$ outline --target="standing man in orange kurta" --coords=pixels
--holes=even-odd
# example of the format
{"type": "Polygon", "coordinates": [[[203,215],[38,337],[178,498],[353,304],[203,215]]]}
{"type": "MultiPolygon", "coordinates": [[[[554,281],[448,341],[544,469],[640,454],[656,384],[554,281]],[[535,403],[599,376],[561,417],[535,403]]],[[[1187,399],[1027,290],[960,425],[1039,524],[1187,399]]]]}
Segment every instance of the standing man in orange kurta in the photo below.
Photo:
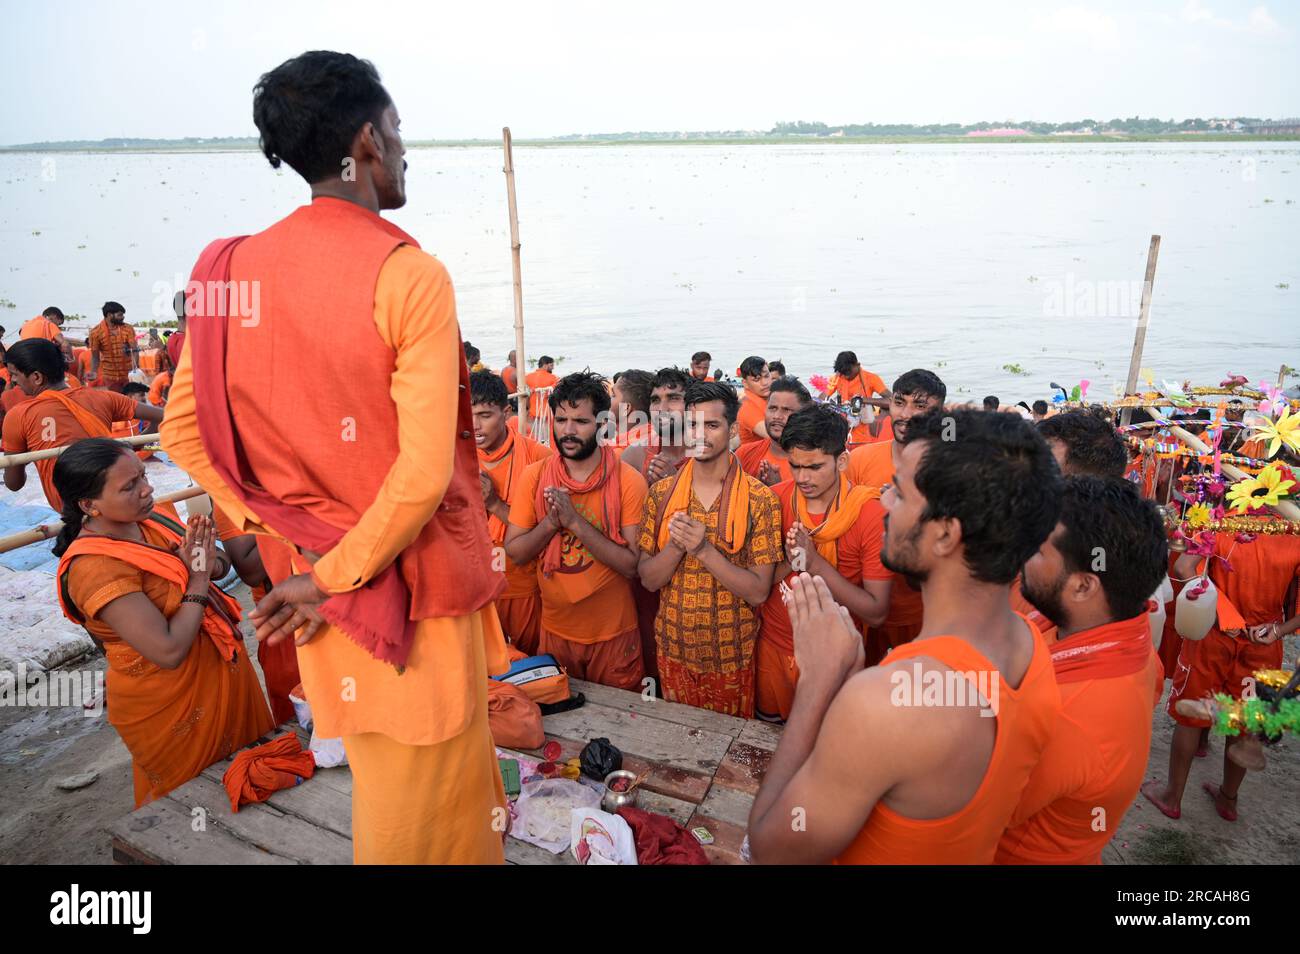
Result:
{"type": "Polygon", "coordinates": [[[521,490],[524,470],[533,463],[553,455],[553,450],[508,427],[510,401],[504,380],[488,370],[471,373],[471,401],[482,491],[496,563],[504,566],[507,587],[495,602],[504,633],[514,646],[529,656],[536,653],[540,636],[541,601],[535,560],[517,565],[505,556],[504,545],[511,507],[521,490]]]}
{"type": "Polygon", "coordinates": [[[1151,645],[1147,598],[1165,574],[1167,546],[1161,518],[1153,503],[1142,499],[1132,484],[1119,478],[1066,477],[1058,526],[1021,571],[1023,595],[1058,627],[1049,648],[1062,702],[1062,713],[997,851],[998,864],[1101,864],[1101,853],[1137,796],[1147,766],[1152,730],[1152,712],[1163,687],[1163,669],[1151,645]]]}
{"type": "Polygon", "coordinates": [[[125,322],[125,307],[114,301],[108,301],[102,307],[103,321],[91,330],[88,340],[92,363],[91,372],[93,380],[86,383],[118,390],[128,382],[130,373],[139,367],[137,346],[134,328],[125,322]]]}
{"type": "Polygon", "coordinates": [[[544,389],[553,388],[559,379],[554,373],[555,361],[551,356],[544,355],[539,358],[537,369],[525,375],[525,383],[530,392],[528,405],[529,425],[541,415],[547,403],[547,396],[543,394],[531,393],[544,389]]]}
{"type": "Polygon", "coordinates": [[[300,672],[320,733],[342,737],[353,772],[352,834],[358,863],[501,863],[508,814],[487,718],[487,676],[509,668],[494,602],[505,581],[493,571],[453,289],[445,267],[378,212],[405,204],[405,160],[397,110],[372,64],[347,54],[316,50],[294,58],[261,77],[254,93],[254,119],[271,165],[287,163],[311,185],[312,201],[258,235],[210,244],[194,267],[188,296],[189,334],[170,396],[163,437],[168,453],[205,488],[240,531],[275,534],[292,546],[293,575],[277,583],[252,614],[259,640],[297,639],[300,672]]]}

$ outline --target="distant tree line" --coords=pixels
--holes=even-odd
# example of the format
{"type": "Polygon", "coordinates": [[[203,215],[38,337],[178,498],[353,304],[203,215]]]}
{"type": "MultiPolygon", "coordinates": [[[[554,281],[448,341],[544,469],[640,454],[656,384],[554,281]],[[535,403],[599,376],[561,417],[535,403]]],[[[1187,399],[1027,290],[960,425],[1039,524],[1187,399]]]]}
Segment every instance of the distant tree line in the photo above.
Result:
{"type": "MultiPolygon", "coordinates": [[[[826,136],[838,134],[856,137],[887,136],[958,136],[973,132],[1002,128],[1018,128],[1036,135],[1091,129],[1097,132],[1108,130],[1136,135],[1152,135],[1211,130],[1217,128],[1205,119],[1166,120],[1136,116],[1102,121],[1088,118],[1073,122],[1057,123],[1009,120],[998,122],[981,122],[969,125],[956,123],[937,124],[878,124],[874,123],[831,125],[822,122],[794,121],[779,121],[767,134],[774,136],[826,136]]],[[[1241,126],[1260,124],[1261,119],[1249,117],[1230,117],[1241,126]]]]}

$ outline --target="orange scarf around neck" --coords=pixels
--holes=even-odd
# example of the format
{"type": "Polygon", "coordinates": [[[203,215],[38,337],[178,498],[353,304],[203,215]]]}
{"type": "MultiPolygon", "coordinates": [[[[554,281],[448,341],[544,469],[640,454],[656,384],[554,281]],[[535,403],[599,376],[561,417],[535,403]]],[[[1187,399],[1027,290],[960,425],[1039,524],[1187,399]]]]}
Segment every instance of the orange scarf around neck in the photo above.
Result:
{"type": "MultiPolygon", "coordinates": [[[[747,482],[736,454],[730,453],[730,466],[721,489],[717,545],[728,554],[735,554],[745,545],[749,531],[749,495],[747,482]]],[[[693,493],[695,458],[687,458],[685,465],[678,471],[658,519],[656,537],[658,549],[662,550],[669,542],[669,521],[677,512],[688,513],[693,493]]]]}
{"type": "Polygon", "coordinates": [[[880,492],[864,486],[852,486],[845,475],[841,473],[836,496],[820,525],[813,526],[806,499],[796,486],[793,494],[795,516],[808,532],[819,554],[832,566],[837,566],[838,548],[837,540],[855,524],[859,517],[863,506],[870,500],[879,498],[880,492]]]}

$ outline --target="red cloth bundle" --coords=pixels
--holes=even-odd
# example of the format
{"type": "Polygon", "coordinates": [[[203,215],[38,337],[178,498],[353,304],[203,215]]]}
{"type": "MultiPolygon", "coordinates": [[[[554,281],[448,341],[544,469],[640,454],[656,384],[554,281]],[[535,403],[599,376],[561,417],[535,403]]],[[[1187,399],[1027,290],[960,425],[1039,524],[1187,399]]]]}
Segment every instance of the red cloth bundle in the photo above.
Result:
{"type": "Polygon", "coordinates": [[[223,781],[231,800],[232,811],[237,813],[241,805],[264,801],[276,791],[294,786],[313,775],[316,766],[313,754],[303,749],[295,733],[287,733],[267,743],[239,752],[223,776],[223,781]]]}
{"type": "Polygon", "coordinates": [[[672,819],[665,816],[645,811],[632,806],[623,806],[618,813],[633,829],[638,865],[708,865],[709,861],[698,841],[692,834],[672,819]]]}

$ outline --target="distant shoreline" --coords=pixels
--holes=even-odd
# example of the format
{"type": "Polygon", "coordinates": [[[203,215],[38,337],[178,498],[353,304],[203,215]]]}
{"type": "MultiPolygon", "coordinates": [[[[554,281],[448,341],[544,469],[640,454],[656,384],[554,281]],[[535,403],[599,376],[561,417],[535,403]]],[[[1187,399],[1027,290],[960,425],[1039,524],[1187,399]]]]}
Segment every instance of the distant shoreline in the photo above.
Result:
{"type": "MultiPolygon", "coordinates": [[[[871,137],[793,136],[648,138],[514,139],[515,147],[565,147],[737,145],[785,145],[804,146],[938,144],[942,145],[1079,144],[1111,145],[1129,143],[1300,142],[1300,134],[1259,135],[1229,134],[1086,135],[976,136],[875,136],[871,137]]],[[[0,154],[21,154],[80,153],[84,154],[199,153],[254,152],[259,148],[255,141],[200,144],[199,143],[166,141],[118,146],[88,143],[0,145],[0,154]]],[[[405,143],[409,149],[500,147],[500,141],[493,139],[415,140],[405,143]]]]}

